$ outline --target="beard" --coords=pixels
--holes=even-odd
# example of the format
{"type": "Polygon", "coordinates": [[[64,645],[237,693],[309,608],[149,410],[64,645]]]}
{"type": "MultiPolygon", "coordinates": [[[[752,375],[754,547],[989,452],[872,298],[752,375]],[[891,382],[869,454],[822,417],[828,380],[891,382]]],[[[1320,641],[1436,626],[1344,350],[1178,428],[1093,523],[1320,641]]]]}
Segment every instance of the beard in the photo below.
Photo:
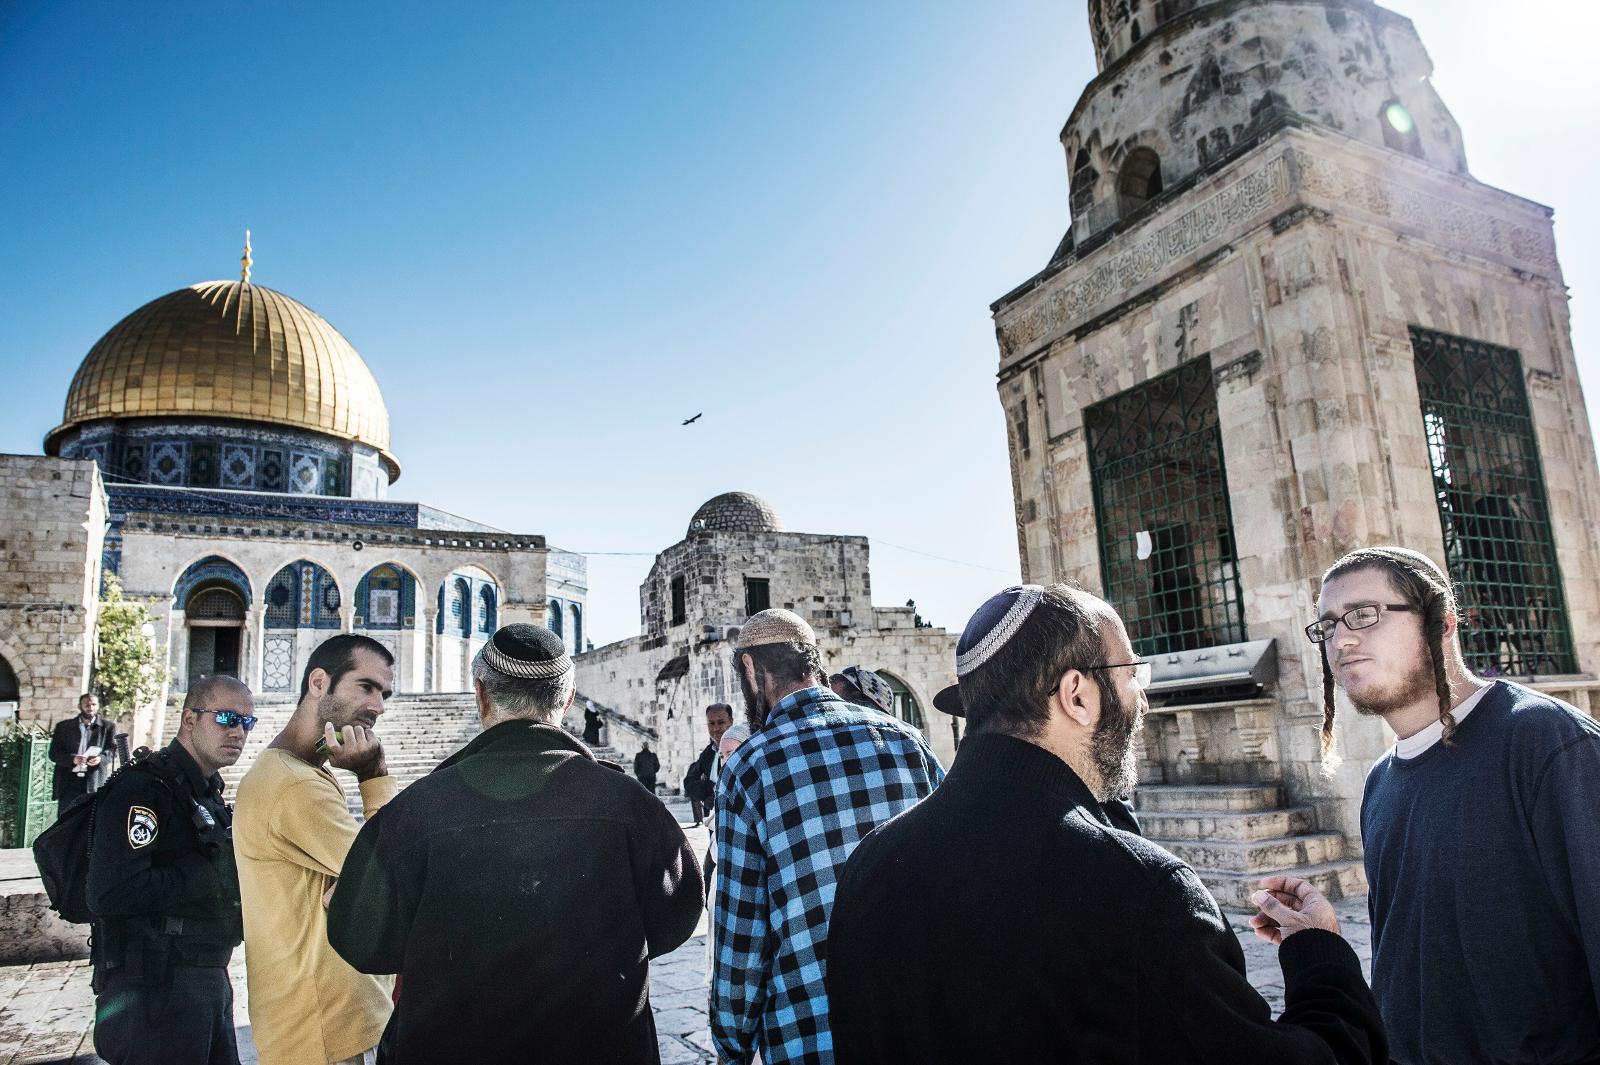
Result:
{"type": "Polygon", "coordinates": [[[1131,792],[1136,782],[1137,762],[1132,740],[1135,732],[1142,723],[1142,715],[1136,706],[1131,708],[1124,703],[1115,687],[1102,682],[1097,675],[1096,680],[1101,696],[1101,715],[1090,742],[1090,755],[1101,780],[1096,798],[1102,802],[1122,797],[1131,792]]]}
{"type": "Polygon", "coordinates": [[[348,725],[363,725],[370,728],[375,724],[361,719],[360,711],[358,707],[329,693],[323,697],[318,708],[319,722],[323,724],[332,723],[337,731],[348,725]]]}
{"type": "Polygon", "coordinates": [[[738,679],[744,702],[745,717],[752,733],[761,728],[765,721],[770,709],[763,696],[750,685],[740,664],[737,653],[734,657],[734,670],[738,679]]]}
{"type": "Polygon", "coordinates": [[[1358,697],[1347,689],[1353,708],[1361,715],[1374,716],[1385,714],[1420,702],[1436,694],[1434,674],[1431,660],[1418,661],[1409,674],[1383,688],[1373,684],[1358,697]]]}

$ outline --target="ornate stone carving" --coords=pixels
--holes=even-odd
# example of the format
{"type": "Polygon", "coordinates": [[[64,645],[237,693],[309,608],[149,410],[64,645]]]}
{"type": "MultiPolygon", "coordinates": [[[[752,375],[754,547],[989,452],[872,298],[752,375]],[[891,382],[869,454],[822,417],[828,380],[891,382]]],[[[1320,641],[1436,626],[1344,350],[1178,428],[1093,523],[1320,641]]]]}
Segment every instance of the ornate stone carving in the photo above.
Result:
{"type": "MultiPolygon", "coordinates": [[[[1001,341],[1005,356],[1027,349],[1067,325],[1087,319],[1089,312],[1115,297],[1122,298],[1169,266],[1282,199],[1289,192],[1285,157],[1280,155],[1230,184],[1169,223],[1121,238],[1105,248],[1105,259],[1076,279],[1057,285],[1002,330],[1001,341]]],[[[1067,271],[1075,264],[1069,259],[1067,271]]]]}
{"type": "Polygon", "coordinates": [[[1337,200],[1367,212],[1416,226],[1431,240],[1452,247],[1497,258],[1508,255],[1548,276],[1558,270],[1553,238],[1547,228],[1519,224],[1475,208],[1303,151],[1294,151],[1293,155],[1299,171],[1298,185],[1305,192],[1337,200]]]}

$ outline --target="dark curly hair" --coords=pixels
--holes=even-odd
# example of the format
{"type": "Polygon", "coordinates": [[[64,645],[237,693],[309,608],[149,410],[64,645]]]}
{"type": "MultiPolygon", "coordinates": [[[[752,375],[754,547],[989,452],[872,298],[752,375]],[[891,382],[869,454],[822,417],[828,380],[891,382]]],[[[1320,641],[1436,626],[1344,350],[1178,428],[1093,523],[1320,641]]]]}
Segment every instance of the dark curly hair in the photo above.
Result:
{"type": "MultiPolygon", "coordinates": [[[[1456,724],[1451,712],[1452,702],[1445,661],[1445,625],[1447,617],[1458,616],[1457,600],[1448,576],[1427,556],[1408,549],[1391,546],[1375,546],[1354,551],[1339,559],[1322,577],[1323,586],[1335,578],[1363,570],[1383,571],[1397,595],[1421,614],[1424,636],[1430,657],[1445,745],[1450,746],[1456,724]]],[[[1321,736],[1323,752],[1327,754],[1332,747],[1335,711],[1334,678],[1328,658],[1327,643],[1319,644],[1322,667],[1324,713],[1321,736]]]]}

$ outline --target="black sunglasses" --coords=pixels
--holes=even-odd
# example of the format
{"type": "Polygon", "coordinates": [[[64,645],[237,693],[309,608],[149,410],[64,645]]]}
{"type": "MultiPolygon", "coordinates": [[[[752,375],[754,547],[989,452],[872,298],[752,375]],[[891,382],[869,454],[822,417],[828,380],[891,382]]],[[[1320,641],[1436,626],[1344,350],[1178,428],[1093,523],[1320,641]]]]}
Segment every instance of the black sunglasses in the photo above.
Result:
{"type": "Polygon", "coordinates": [[[247,733],[253,729],[257,722],[257,717],[230,710],[214,710],[196,709],[191,711],[197,714],[211,714],[219,725],[225,728],[231,728],[235,726],[242,726],[247,733]]]}

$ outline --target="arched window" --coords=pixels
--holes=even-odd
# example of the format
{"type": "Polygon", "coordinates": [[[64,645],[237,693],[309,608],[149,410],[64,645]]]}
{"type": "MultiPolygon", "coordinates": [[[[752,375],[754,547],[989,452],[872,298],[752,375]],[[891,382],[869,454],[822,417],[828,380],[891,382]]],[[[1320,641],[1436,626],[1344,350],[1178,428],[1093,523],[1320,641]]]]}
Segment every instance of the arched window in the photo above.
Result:
{"type": "Polygon", "coordinates": [[[572,653],[577,654],[583,652],[582,619],[580,607],[576,604],[572,604],[569,608],[572,636],[572,653]]]}
{"type": "Polygon", "coordinates": [[[357,587],[355,624],[359,627],[396,629],[410,626],[414,619],[414,583],[409,573],[392,564],[383,564],[368,572],[357,587]]]}
{"type": "Polygon", "coordinates": [[[266,605],[266,624],[269,629],[318,628],[336,629],[340,627],[339,610],[341,599],[337,584],[331,574],[317,564],[302,560],[283,567],[268,583],[265,595],[266,605]]]}
{"type": "Polygon", "coordinates": [[[497,612],[496,595],[494,587],[489,585],[483,585],[478,591],[478,629],[480,633],[492,634],[497,627],[497,612]]]}
{"type": "Polygon", "coordinates": [[[212,621],[236,621],[242,623],[245,617],[245,605],[234,590],[227,587],[214,585],[195,592],[189,599],[185,608],[186,617],[191,621],[203,620],[212,621]]]}
{"type": "Polygon", "coordinates": [[[876,671],[889,687],[894,697],[894,715],[919,730],[925,729],[925,719],[915,697],[906,685],[892,674],[879,670],[876,671]]]}
{"type": "Polygon", "coordinates": [[[1420,138],[1414,118],[1406,107],[1395,97],[1382,104],[1379,114],[1379,123],[1382,130],[1385,146],[1420,158],[1422,154],[1420,138]]]}
{"type": "Polygon", "coordinates": [[[1098,180],[1098,174],[1091,164],[1089,152],[1085,149],[1080,149],[1074,162],[1070,183],[1071,214],[1075,220],[1087,215],[1094,201],[1095,187],[1098,180]]]}
{"type": "Polygon", "coordinates": [[[470,582],[465,577],[456,577],[452,583],[451,606],[451,616],[452,628],[464,637],[470,636],[472,627],[470,582]]]}
{"type": "Polygon", "coordinates": [[[1161,193],[1163,189],[1160,161],[1156,152],[1147,147],[1139,147],[1129,154],[1121,169],[1118,179],[1119,216],[1126,217],[1138,210],[1161,193]]]}
{"type": "Polygon", "coordinates": [[[548,601],[547,610],[547,627],[558,636],[562,636],[564,630],[563,605],[560,600],[552,598],[548,601]]]}
{"type": "Polygon", "coordinates": [[[20,703],[20,684],[17,676],[7,660],[0,655],[0,703],[20,703]]]}

